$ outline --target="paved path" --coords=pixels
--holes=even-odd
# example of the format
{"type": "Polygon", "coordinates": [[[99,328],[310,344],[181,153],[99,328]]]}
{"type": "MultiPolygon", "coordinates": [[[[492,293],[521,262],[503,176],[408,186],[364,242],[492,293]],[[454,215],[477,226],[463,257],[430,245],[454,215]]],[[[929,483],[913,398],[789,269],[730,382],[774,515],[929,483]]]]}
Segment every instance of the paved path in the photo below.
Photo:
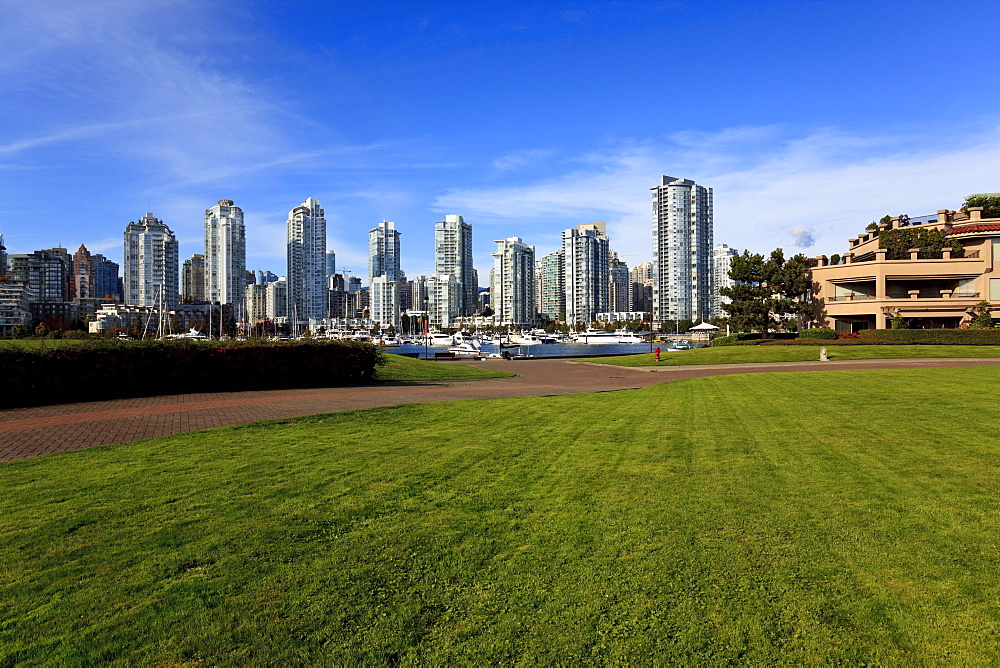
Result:
{"type": "Polygon", "coordinates": [[[555,360],[538,359],[513,361],[495,360],[458,362],[496,370],[517,372],[517,377],[469,381],[397,383],[358,387],[188,394],[111,400],[0,410],[0,462],[158,436],[265,420],[388,405],[452,400],[555,395],[639,388],[670,381],[705,376],[763,372],[850,369],[975,366],[1000,366],[1000,359],[930,359],[874,360],[662,367],[622,367],[555,360]]]}

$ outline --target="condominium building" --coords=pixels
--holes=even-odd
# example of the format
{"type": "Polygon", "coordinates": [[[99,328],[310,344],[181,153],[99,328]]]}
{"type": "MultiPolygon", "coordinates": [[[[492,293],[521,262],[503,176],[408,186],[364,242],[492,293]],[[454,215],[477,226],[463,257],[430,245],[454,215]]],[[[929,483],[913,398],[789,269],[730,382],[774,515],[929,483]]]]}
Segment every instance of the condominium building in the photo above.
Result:
{"type": "Polygon", "coordinates": [[[534,325],[537,320],[534,287],[535,248],[524,244],[520,237],[511,237],[503,240],[496,240],[497,247],[493,254],[494,266],[491,275],[491,305],[495,312],[496,317],[501,324],[520,325],[534,325]]]}
{"type": "Polygon", "coordinates": [[[268,319],[267,312],[267,285],[255,283],[246,286],[245,297],[246,313],[247,321],[252,325],[268,319]]]}
{"type": "Polygon", "coordinates": [[[64,248],[53,248],[33,252],[29,254],[12,254],[8,256],[10,278],[14,281],[24,282],[29,288],[31,301],[35,303],[61,303],[70,301],[72,277],[72,258],[64,248]]]}
{"type": "Polygon", "coordinates": [[[454,275],[460,286],[461,296],[456,312],[451,315],[472,315],[477,307],[478,286],[474,277],[472,250],[472,225],[465,222],[461,215],[445,215],[445,220],[435,222],[435,273],[440,276],[447,274],[454,275]]]}
{"type": "Polygon", "coordinates": [[[435,273],[426,279],[425,286],[427,300],[426,305],[430,325],[441,328],[452,327],[457,324],[461,305],[464,293],[462,284],[458,280],[456,276],[450,273],[439,274],[435,273]]]}
{"type": "Polygon", "coordinates": [[[13,337],[19,330],[23,333],[27,333],[31,320],[30,304],[32,291],[25,281],[14,281],[8,276],[0,276],[0,337],[13,337]]]}
{"type": "Polygon", "coordinates": [[[391,327],[400,328],[400,285],[398,281],[394,280],[383,274],[372,279],[369,287],[370,313],[371,320],[385,328],[391,327]]]}
{"type": "Polygon", "coordinates": [[[277,280],[266,284],[265,309],[265,317],[273,321],[287,318],[288,308],[288,284],[285,277],[282,277],[277,280]]]}
{"type": "Polygon", "coordinates": [[[815,324],[846,332],[889,328],[894,317],[902,317],[911,329],[959,328],[969,325],[979,302],[989,301],[994,314],[1000,317],[1000,240],[1000,218],[983,218],[982,207],[971,207],[965,212],[946,210],[920,217],[897,217],[848,241],[848,251],[839,259],[819,257],[812,269],[813,295],[816,305],[815,324]],[[943,231],[950,246],[941,251],[909,250],[899,256],[880,246],[880,236],[915,228],[943,231]]]}
{"type": "Polygon", "coordinates": [[[286,226],[287,254],[287,317],[299,324],[305,323],[311,318],[319,319],[325,316],[327,308],[327,290],[325,277],[326,263],[326,224],[325,213],[318,200],[309,197],[305,202],[290,211],[286,226]]]}
{"type": "Polygon", "coordinates": [[[395,228],[394,222],[384,220],[369,232],[369,282],[370,318],[384,327],[392,326],[398,328],[400,324],[400,305],[399,282],[401,278],[400,261],[400,234],[395,228]]]}
{"type": "Polygon", "coordinates": [[[732,258],[739,254],[737,250],[729,247],[725,244],[717,244],[713,250],[713,285],[710,318],[728,317],[728,313],[721,306],[730,302],[730,298],[722,296],[719,292],[724,288],[732,287],[734,282],[729,275],[732,258]]]}
{"type": "Polygon", "coordinates": [[[565,319],[565,274],[564,251],[561,249],[543,256],[539,264],[538,276],[540,287],[537,291],[541,295],[537,305],[539,313],[544,319],[553,321],[565,319]]]}
{"type": "Polygon", "coordinates": [[[392,281],[398,280],[400,269],[400,234],[395,228],[395,223],[391,221],[383,221],[369,231],[369,282],[379,276],[385,276],[392,281]]]}
{"type": "Polygon", "coordinates": [[[8,260],[8,256],[6,248],[4,244],[3,236],[4,235],[0,234],[0,278],[7,275],[8,260]]]}
{"type": "Polygon", "coordinates": [[[654,325],[673,320],[707,320],[710,312],[712,291],[713,201],[713,189],[698,185],[692,180],[662,176],[660,183],[652,188],[653,249],[652,306],[654,325]]]}
{"type": "Polygon", "coordinates": [[[204,266],[205,297],[210,303],[231,304],[241,304],[245,298],[245,288],[248,282],[246,272],[246,250],[244,217],[242,209],[234,204],[233,200],[219,200],[217,205],[205,210],[204,225],[204,239],[205,245],[204,266]]]}
{"type": "Polygon", "coordinates": [[[205,256],[201,254],[194,254],[189,258],[184,260],[181,273],[182,287],[181,298],[184,303],[197,304],[206,302],[205,293],[206,284],[205,277],[205,256]]]}
{"type": "Polygon", "coordinates": [[[580,225],[563,231],[562,236],[563,243],[565,282],[565,322],[572,327],[579,324],[589,325],[594,319],[596,313],[608,310],[609,290],[609,273],[610,250],[604,221],[580,225]]]}
{"type": "Polygon", "coordinates": [[[645,262],[635,265],[629,272],[629,276],[631,296],[631,310],[637,312],[643,312],[650,313],[652,309],[652,262],[645,262]]]}
{"type": "Polygon", "coordinates": [[[336,274],[336,253],[332,250],[327,250],[325,254],[325,270],[327,278],[328,278],[336,274]]]}
{"type": "Polygon", "coordinates": [[[109,302],[115,302],[123,300],[123,287],[119,264],[108,259],[102,254],[96,253],[91,255],[91,262],[94,280],[94,294],[96,298],[109,302]]]}
{"type": "Polygon", "coordinates": [[[149,212],[144,217],[127,225],[124,234],[124,283],[126,305],[164,308],[172,308],[178,304],[178,246],[176,238],[169,227],[149,212]]]}
{"type": "Polygon", "coordinates": [[[619,259],[618,254],[612,251],[609,263],[609,293],[608,310],[613,313],[627,312],[631,311],[629,272],[627,264],[619,259]]]}

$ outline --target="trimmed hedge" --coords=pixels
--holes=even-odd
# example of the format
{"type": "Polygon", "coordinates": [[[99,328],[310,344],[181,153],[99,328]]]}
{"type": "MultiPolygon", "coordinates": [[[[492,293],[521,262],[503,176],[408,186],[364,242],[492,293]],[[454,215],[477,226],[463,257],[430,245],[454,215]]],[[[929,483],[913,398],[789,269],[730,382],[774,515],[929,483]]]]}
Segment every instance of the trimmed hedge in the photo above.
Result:
{"type": "Polygon", "coordinates": [[[42,404],[108,398],[182,393],[365,384],[373,380],[376,366],[382,359],[382,352],[374,344],[349,341],[298,342],[244,341],[199,342],[189,341],[102,341],[47,347],[0,344],[0,374],[4,387],[0,406],[42,404]]]}
{"type": "Polygon", "coordinates": [[[837,339],[837,333],[835,330],[828,328],[814,328],[801,331],[799,334],[799,338],[806,339],[820,339],[833,340],[837,339]]]}
{"type": "Polygon", "coordinates": [[[871,344],[885,343],[889,344],[930,345],[1000,345],[1000,330],[994,329],[889,329],[881,330],[869,329],[859,331],[861,342],[871,344]]]}

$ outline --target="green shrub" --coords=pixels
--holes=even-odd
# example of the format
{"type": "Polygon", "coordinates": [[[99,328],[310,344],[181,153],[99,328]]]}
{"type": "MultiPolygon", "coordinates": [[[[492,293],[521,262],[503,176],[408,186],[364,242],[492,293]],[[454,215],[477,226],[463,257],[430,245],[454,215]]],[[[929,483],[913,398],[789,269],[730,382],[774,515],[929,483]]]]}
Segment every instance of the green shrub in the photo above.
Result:
{"type": "Polygon", "coordinates": [[[15,344],[0,345],[0,374],[5,386],[0,405],[31,404],[116,397],[198,392],[364,384],[372,381],[376,365],[383,357],[376,345],[349,341],[295,342],[234,341],[214,342],[175,341],[110,341],[102,340],[55,347],[28,347],[15,344]]]}
{"type": "Polygon", "coordinates": [[[1000,345],[1000,330],[956,329],[889,329],[881,330],[869,329],[860,331],[860,340],[869,344],[876,343],[942,345],[1000,345]]]}
{"type": "Polygon", "coordinates": [[[799,339],[814,339],[835,340],[837,337],[837,333],[835,330],[828,328],[815,328],[811,329],[805,330],[799,333],[799,339]]]}

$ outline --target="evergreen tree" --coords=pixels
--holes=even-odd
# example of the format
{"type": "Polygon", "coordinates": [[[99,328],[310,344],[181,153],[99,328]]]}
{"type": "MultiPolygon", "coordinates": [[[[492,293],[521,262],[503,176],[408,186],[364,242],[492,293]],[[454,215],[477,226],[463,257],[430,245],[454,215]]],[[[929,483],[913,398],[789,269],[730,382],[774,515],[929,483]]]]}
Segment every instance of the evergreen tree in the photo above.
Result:
{"type": "Polygon", "coordinates": [[[731,301],[721,306],[727,313],[733,326],[739,331],[759,330],[766,335],[770,319],[767,299],[771,296],[770,289],[765,283],[764,272],[764,257],[759,254],[750,254],[749,250],[745,250],[743,254],[735,256],[731,259],[729,276],[735,282],[732,286],[723,288],[719,291],[722,296],[728,297],[731,301]]]}

